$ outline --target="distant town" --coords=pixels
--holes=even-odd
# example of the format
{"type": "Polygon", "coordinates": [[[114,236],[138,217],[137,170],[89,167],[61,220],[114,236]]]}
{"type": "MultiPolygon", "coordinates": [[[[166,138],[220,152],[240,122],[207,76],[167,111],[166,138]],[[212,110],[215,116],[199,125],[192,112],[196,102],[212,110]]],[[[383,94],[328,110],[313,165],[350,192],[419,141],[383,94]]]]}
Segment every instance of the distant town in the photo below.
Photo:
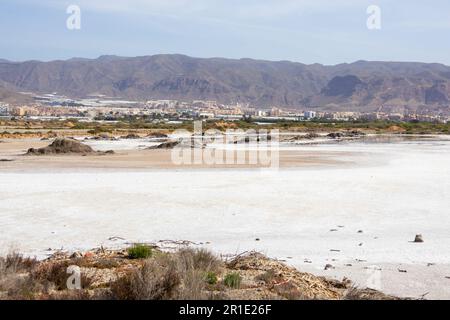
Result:
{"type": "Polygon", "coordinates": [[[203,119],[234,121],[245,119],[264,122],[291,121],[311,121],[315,120],[330,121],[371,121],[382,120],[404,122],[417,122],[448,123],[450,119],[449,115],[439,114],[397,113],[385,112],[382,105],[378,111],[366,113],[362,112],[328,112],[312,110],[289,109],[275,106],[263,109],[253,106],[237,103],[233,105],[222,104],[215,101],[196,100],[188,102],[184,101],[170,100],[127,101],[101,96],[95,96],[82,99],[72,99],[55,94],[36,95],[27,93],[33,97],[34,102],[25,104],[12,104],[0,102],[0,119],[15,119],[15,118],[44,121],[73,119],[82,122],[105,121],[116,121],[129,117],[144,118],[155,123],[173,123],[203,119]]]}

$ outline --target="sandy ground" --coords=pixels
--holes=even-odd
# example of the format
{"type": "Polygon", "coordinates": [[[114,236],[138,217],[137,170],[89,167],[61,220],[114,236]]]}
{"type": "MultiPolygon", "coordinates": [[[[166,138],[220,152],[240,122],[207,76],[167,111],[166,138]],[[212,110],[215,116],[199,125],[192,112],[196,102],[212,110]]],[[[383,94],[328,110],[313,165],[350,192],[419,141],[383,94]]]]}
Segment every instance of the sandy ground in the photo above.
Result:
{"type": "MultiPolygon", "coordinates": [[[[47,146],[51,141],[41,141],[37,139],[5,140],[0,145],[0,159],[14,160],[0,163],[0,171],[10,172],[15,170],[30,171],[50,170],[55,171],[66,169],[87,169],[91,168],[104,169],[164,169],[209,168],[263,168],[269,166],[262,164],[234,164],[230,165],[224,164],[219,165],[189,164],[175,164],[172,160],[172,150],[147,150],[143,148],[158,144],[156,143],[149,143],[144,140],[135,140],[116,142],[93,141],[86,143],[99,151],[113,150],[117,153],[113,155],[90,155],[86,156],[74,155],[30,156],[23,156],[29,148],[38,148],[47,146]]],[[[352,156],[349,152],[345,153],[340,151],[305,152],[305,150],[280,149],[280,167],[319,166],[351,163],[355,160],[348,158],[352,156]]],[[[252,150],[249,146],[246,156],[248,160],[248,153],[252,150]]]]}
{"type": "Polygon", "coordinates": [[[175,167],[170,161],[170,151],[145,151],[127,150],[111,156],[96,156],[24,157],[19,155],[29,147],[45,146],[49,142],[33,141],[8,141],[0,144],[0,158],[12,158],[14,162],[0,162],[0,248],[4,251],[14,247],[28,254],[42,256],[56,249],[87,249],[100,245],[119,246],[132,241],[189,240],[221,253],[237,253],[253,249],[282,260],[302,270],[339,278],[346,276],[360,285],[380,289],[390,294],[415,297],[450,299],[450,235],[450,217],[448,213],[450,182],[450,142],[446,139],[382,143],[364,143],[356,142],[326,145],[311,145],[282,148],[280,158],[281,170],[230,168],[175,167]],[[425,242],[420,244],[411,242],[418,233],[423,234],[425,242]],[[112,237],[119,237],[125,240],[107,240],[112,237]],[[324,271],[325,264],[335,267],[324,271]]]}

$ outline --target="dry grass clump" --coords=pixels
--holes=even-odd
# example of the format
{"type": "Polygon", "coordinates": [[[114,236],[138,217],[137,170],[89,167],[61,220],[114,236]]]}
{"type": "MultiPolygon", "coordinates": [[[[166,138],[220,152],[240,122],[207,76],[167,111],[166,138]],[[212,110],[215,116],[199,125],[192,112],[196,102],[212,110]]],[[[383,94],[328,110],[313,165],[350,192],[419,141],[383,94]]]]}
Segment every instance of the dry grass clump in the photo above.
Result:
{"type": "Polygon", "coordinates": [[[37,263],[36,259],[25,258],[21,255],[14,252],[9,254],[4,258],[0,256],[0,297],[7,299],[33,299],[35,295],[34,292],[41,290],[40,285],[34,282],[29,275],[28,272],[34,268],[37,263]]]}
{"type": "Polygon", "coordinates": [[[177,299],[181,300],[194,299],[194,300],[207,299],[209,295],[204,291],[208,281],[221,267],[221,261],[211,253],[204,249],[182,249],[172,255],[161,253],[152,258],[146,259],[141,268],[136,268],[130,273],[114,282],[111,287],[112,296],[117,299],[134,300],[154,300],[177,299]]]}
{"type": "Polygon", "coordinates": [[[199,300],[208,299],[208,295],[205,291],[206,284],[213,285],[217,280],[217,274],[222,266],[222,261],[206,249],[195,249],[185,248],[187,249],[182,249],[176,253],[176,258],[182,285],[180,287],[177,299],[184,300],[192,299],[199,300]]]}
{"type": "Polygon", "coordinates": [[[179,266],[181,270],[192,270],[190,269],[198,270],[206,272],[216,272],[220,269],[222,265],[222,261],[209,251],[205,249],[194,249],[186,248],[178,251],[176,255],[179,262],[179,266]]]}
{"type": "Polygon", "coordinates": [[[0,291],[4,294],[0,293],[0,297],[4,299],[17,300],[31,300],[35,299],[39,296],[40,292],[42,292],[46,289],[40,283],[36,283],[32,278],[27,275],[23,274],[10,274],[1,280],[0,287],[0,291]]]}
{"type": "Polygon", "coordinates": [[[205,300],[209,297],[205,291],[206,284],[205,275],[203,271],[194,269],[189,269],[191,270],[186,270],[180,274],[182,282],[177,294],[176,299],[181,300],[205,300]]]}
{"type": "Polygon", "coordinates": [[[24,258],[23,255],[13,252],[8,254],[5,258],[0,257],[0,272],[21,272],[30,270],[38,264],[37,260],[32,258],[24,258]]]}
{"type": "MultiPolygon", "coordinates": [[[[35,259],[29,258],[25,258],[21,255],[16,253],[11,253],[4,258],[0,256],[0,298],[7,299],[16,299],[25,300],[32,299],[53,298],[50,292],[67,290],[67,279],[71,276],[67,272],[67,268],[72,265],[77,265],[76,262],[86,262],[81,259],[76,259],[61,261],[57,261],[39,262],[35,259]]],[[[81,273],[81,283],[83,288],[88,288],[92,282],[84,273],[81,273]]],[[[74,292],[66,292],[67,297],[76,293],[74,292]]],[[[76,295],[81,295],[78,291],[76,295]]]]}
{"type": "MultiPolygon", "coordinates": [[[[69,267],[73,265],[80,266],[76,261],[72,260],[63,260],[65,261],[52,262],[44,263],[40,265],[31,272],[31,277],[37,282],[43,284],[47,288],[53,288],[57,290],[67,290],[67,281],[70,276],[67,271],[69,267]]],[[[92,279],[86,276],[85,272],[81,272],[81,285],[83,290],[89,288],[92,283],[92,279]]]]}
{"type": "Polygon", "coordinates": [[[176,261],[171,257],[167,255],[159,255],[154,258],[146,260],[142,267],[134,269],[132,272],[112,283],[111,288],[112,298],[122,300],[161,300],[170,299],[174,297],[176,289],[180,282],[180,278],[177,269],[176,261]]]}
{"type": "Polygon", "coordinates": [[[31,277],[38,282],[44,283],[48,287],[53,287],[57,290],[63,290],[67,288],[66,282],[69,276],[67,273],[67,268],[71,265],[67,262],[63,261],[62,262],[48,263],[41,264],[39,267],[32,271],[31,277]]]}

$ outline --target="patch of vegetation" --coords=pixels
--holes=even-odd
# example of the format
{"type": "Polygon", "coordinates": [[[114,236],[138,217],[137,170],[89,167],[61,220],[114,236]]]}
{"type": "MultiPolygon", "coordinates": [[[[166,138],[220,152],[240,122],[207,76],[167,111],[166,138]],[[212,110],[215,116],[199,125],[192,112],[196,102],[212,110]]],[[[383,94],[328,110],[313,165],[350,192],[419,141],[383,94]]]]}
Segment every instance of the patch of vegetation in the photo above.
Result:
{"type": "Polygon", "coordinates": [[[127,252],[130,259],[145,259],[151,257],[153,252],[151,247],[145,244],[134,244],[132,247],[128,248],[127,252]]]}
{"type": "Polygon", "coordinates": [[[161,252],[157,250],[149,258],[132,261],[121,251],[106,251],[102,249],[87,255],[56,255],[50,259],[40,262],[14,253],[0,259],[0,299],[31,300],[118,300],[173,300],[229,299],[243,296],[247,298],[261,298],[260,292],[265,297],[291,299],[344,299],[359,300],[398,299],[367,288],[362,290],[350,286],[348,282],[332,281],[313,276],[305,278],[292,276],[298,273],[280,268],[271,260],[257,253],[239,256],[226,264],[205,249],[182,249],[176,252],[161,252]],[[81,267],[81,290],[67,290],[67,280],[72,274],[67,274],[68,266],[75,266],[81,267]],[[257,292],[251,295],[252,290],[237,291],[233,289],[248,289],[240,285],[244,278],[253,275],[258,272],[254,280],[262,280],[265,284],[258,283],[257,292]],[[263,268],[266,262],[270,265],[271,270],[263,268]],[[218,281],[224,276],[223,281],[218,281]]]}
{"type": "Polygon", "coordinates": [[[210,272],[208,271],[217,272],[222,264],[222,261],[209,251],[205,249],[192,249],[188,248],[186,249],[181,249],[177,254],[179,263],[181,269],[188,270],[192,269],[199,270],[205,272],[210,272]]]}
{"type": "MultiPolygon", "coordinates": [[[[234,121],[227,121],[207,119],[202,122],[203,130],[214,129],[223,131],[229,128],[246,130],[251,129],[265,129],[270,130],[275,129],[292,131],[327,132],[341,130],[366,130],[377,133],[394,132],[408,134],[448,134],[450,131],[450,123],[410,121],[408,122],[384,120],[359,120],[347,121],[316,119],[309,121],[278,120],[274,119],[265,120],[248,117],[247,118],[234,121]],[[395,126],[397,130],[391,130],[395,126]]],[[[159,122],[158,115],[153,116],[130,116],[116,117],[106,116],[100,117],[96,120],[106,120],[102,123],[96,122],[80,122],[75,119],[70,119],[66,121],[41,121],[35,120],[28,122],[11,120],[5,121],[4,125],[12,128],[21,129],[39,129],[62,130],[89,130],[89,134],[97,135],[103,133],[112,133],[122,130],[136,130],[138,129],[171,131],[181,129],[193,131],[193,120],[186,120],[179,123],[175,123],[159,122]]],[[[24,135],[39,134],[39,132],[28,131],[27,133],[14,133],[24,135]]],[[[176,116],[172,119],[169,115],[167,119],[177,120],[176,116]]]]}
{"type": "Polygon", "coordinates": [[[154,258],[146,260],[143,266],[134,270],[130,273],[114,282],[111,286],[112,295],[114,299],[125,300],[164,300],[174,298],[180,283],[180,276],[177,270],[177,263],[172,257],[165,255],[159,255],[154,258]]]}
{"type": "Polygon", "coordinates": [[[23,274],[30,271],[37,265],[37,261],[35,259],[25,258],[21,255],[16,253],[10,253],[4,258],[0,256],[0,292],[5,292],[8,299],[18,299],[27,300],[35,298],[35,292],[42,290],[40,284],[33,281],[31,277],[23,274]]]}
{"type": "MultiPolygon", "coordinates": [[[[31,275],[32,279],[36,282],[43,284],[47,288],[53,287],[57,290],[67,290],[67,281],[70,275],[67,272],[69,266],[76,265],[73,260],[66,260],[64,261],[45,263],[41,264],[39,267],[32,270],[31,275]]],[[[92,279],[86,276],[86,274],[82,272],[80,281],[83,289],[87,289],[92,283],[92,279]]]]}
{"type": "Polygon", "coordinates": [[[31,258],[26,258],[22,255],[14,252],[8,254],[5,258],[0,257],[0,270],[4,271],[19,272],[29,271],[35,267],[38,263],[37,259],[31,258]]]}
{"type": "Polygon", "coordinates": [[[135,300],[145,300],[150,299],[154,300],[165,299],[179,299],[183,300],[188,299],[200,300],[210,298],[205,290],[205,285],[218,282],[216,273],[220,268],[222,263],[215,255],[204,249],[182,249],[174,254],[156,254],[150,258],[146,259],[143,265],[134,269],[130,273],[114,282],[111,286],[112,297],[116,299],[135,300]]]}
{"type": "Polygon", "coordinates": [[[218,280],[218,278],[215,272],[210,271],[208,272],[207,272],[205,276],[205,280],[209,285],[213,285],[217,284],[218,280]]]}
{"type": "Polygon", "coordinates": [[[237,272],[233,272],[228,274],[224,277],[224,284],[229,287],[235,289],[239,289],[241,284],[242,278],[237,272]]]}

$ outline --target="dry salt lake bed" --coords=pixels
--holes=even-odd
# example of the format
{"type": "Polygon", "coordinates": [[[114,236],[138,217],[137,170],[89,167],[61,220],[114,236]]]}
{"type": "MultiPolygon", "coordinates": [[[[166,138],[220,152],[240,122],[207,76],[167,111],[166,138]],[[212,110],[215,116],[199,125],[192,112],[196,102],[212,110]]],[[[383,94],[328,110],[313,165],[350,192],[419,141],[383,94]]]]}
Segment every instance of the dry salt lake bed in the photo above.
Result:
{"type": "MultiPolygon", "coordinates": [[[[23,159],[5,146],[0,147],[0,158],[12,157],[18,161],[0,163],[0,253],[15,249],[30,255],[44,257],[58,249],[85,250],[102,245],[112,247],[134,242],[156,242],[160,240],[188,240],[223,254],[233,254],[256,249],[271,257],[281,259],[303,271],[336,278],[348,277],[362,287],[368,286],[401,296],[450,299],[450,137],[446,136],[407,137],[382,137],[335,143],[303,144],[281,144],[281,168],[277,170],[234,168],[211,168],[145,167],[125,166],[91,167],[78,167],[75,160],[71,165],[45,165],[46,160],[23,159]],[[416,234],[423,234],[424,243],[413,243],[416,234]],[[283,166],[283,158],[291,165],[283,166]],[[312,157],[318,161],[305,161],[312,157]],[[296,163],[293,158],[304,159],[296,163]]],[[[138,149],[139,143],[122,141],[115,148],[138,149]]],[[[97,143],[96,149],[109,149],[112,145],[102,146],[97,143]]]]}

